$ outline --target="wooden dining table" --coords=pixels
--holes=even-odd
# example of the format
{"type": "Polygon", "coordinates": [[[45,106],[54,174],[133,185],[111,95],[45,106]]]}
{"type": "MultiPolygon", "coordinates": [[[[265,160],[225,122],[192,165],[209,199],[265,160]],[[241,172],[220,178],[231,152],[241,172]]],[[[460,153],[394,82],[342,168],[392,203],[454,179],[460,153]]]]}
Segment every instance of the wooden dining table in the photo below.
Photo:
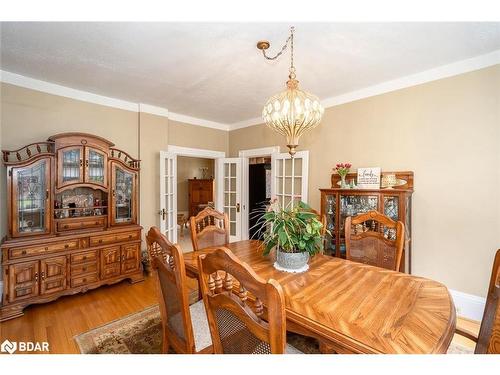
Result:
{"type": "MultiPolygon", "coordinates": [[[[308,271],[300,273],[290,273],[279,271],[274,268],[274,255],[262,256],[262,243],[254,239],[230,243],[224,246],[231,250],[240,260],[246,263],[263,279],[276,279],[284,290],[286,308],[287,330],[319,339],[321,352],[354,353],[404,353],[408,354],[445,353],[450,345],[455,329],[456,319],[454,303],[447,288],[441,283],[428,279],[320,254],[310,258],[308,271]]],[[[209,248],[184,254],[186,270],[192,277],[198,274],[197,255],[211,252],[215,248],[209,248]]]]}

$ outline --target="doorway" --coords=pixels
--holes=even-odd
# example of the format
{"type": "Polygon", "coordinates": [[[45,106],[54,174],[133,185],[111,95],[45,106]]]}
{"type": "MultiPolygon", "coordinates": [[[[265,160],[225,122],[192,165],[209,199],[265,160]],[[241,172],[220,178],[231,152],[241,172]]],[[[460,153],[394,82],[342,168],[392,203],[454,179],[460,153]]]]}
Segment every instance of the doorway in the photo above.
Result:
{"type": "Polygon", "coordinates": [[[214,207],[215,197],[215,159],[186,156],[177,156],[177,240],[183,251],[191,251],[192,249],[190,224],[189,220],[191,216],[195,216],[206,207],[214,207]]]}
{"type": "Polygon", "coordinates": [[[271,199],[271,157],[249,158],[248,179],[248,205],[249,238],[263,240],[263,232],[261,228],[265,207],[268,205],[271,199]]]}
{"type": "MultiPolygon", "coordinates": [[[[307,203],[308,199],[308,169],[309,151],[298,151],[292,159],[289,153],[280,153],[280,146],[274,146],[256,149],[240,150],[239,155],[242,165],[242,189],[241,194],[242,198],[241,239],[248,239],[255,235],[255,229],[251,223],[256,223],[261,214],[259,213],[254,214],[255,210],[254,202],[261,202],[258,197],[253,200],[253,204],[250,203],[250,189],[256,189],[257,194],[262,194],[263,187],[266,186],[266,199],[277,200],[281,206],[290,208],[299,200],[307,203]],[[254,158],[259,162],[254,164],[264,164],[264,168],[269,179],[264,182],[259,183],[260,189],[250,177],[250,169],[254,168],[257,170],[263,167],[251,167],[251,162],[254,158]],[[265,165],[270,160],[270,167],[265,165]]],[[[254,172],[262,174],[262,170],[259,172],[254,172]]]]}
{"type": "MultiPolygon", "coordinates": [[[[219,204],[219,195],[214,192],[221,188],[221,184],[216,184],[220,179],[219,163],[217,161],[225,158],[225,152],[184,147],[169,145],[167,151],[160,151],[160,206],[159,210],[160,220],[160,231],[173,243],[179,243],[178,234],[180,230],[178,226],[178,160],[184,157],[202,159],[210,159],[213,164],[214,168],[213,174],[210,173],[206,166],[202,166],[196,167],[204,169],[187,174],[192,174],[196,173],[198,179],[198,172],[203,178],[203,172],[205,172],[205,177],[215,177],[213,182],[214,186],[213,200],[213,204],[219,204]]],[[[190,241],[186,241],[185,246],[189,247],[183,251],[190,251],[190,241]]],[[[186,211],[185,206],[181,206],[182,211],[186,211]]],[[[189,203],[187,210],[189,216],[189,203]]],[[[185,233],[187,228],[184,227],[185,233]]],[[[188,216],[185,220],[189,220],[188,216]]]]}

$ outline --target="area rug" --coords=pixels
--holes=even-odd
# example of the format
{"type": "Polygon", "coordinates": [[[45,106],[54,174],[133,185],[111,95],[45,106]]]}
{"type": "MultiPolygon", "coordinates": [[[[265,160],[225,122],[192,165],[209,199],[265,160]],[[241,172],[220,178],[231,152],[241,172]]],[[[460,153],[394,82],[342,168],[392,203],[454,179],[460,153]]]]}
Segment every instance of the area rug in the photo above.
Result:
{"type": "MultiPolygon", "coordinates": [[[[74,337],[81,353],[86,354],[159,354],[161,350],[162,335],[161,334],[161,320],[158,306],[156,305],[147,308],[143,311],[132,314],[74,337]]],[[[304,353],[309,354],[319,354],[319,346],[316,340],[296,334],[287,333],[287,339],[288,343],[304,353]]],[[[464,346],[452,343],[447,354],[471,354],[472,350],[464,346]]]]}

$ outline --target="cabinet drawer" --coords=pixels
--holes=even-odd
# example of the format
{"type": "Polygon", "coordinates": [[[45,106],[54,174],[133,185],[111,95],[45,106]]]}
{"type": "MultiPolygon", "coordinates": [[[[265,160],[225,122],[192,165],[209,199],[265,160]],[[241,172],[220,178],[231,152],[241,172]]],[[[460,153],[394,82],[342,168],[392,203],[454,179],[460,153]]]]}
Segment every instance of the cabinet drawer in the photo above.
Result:
{"type": "Polygon", "coordinates": [[[78,240],[71,240],[67,241],[37,246],[22,248],[18,248],[10,249],[9,254],[9,258],[13,259],[31,256],[54,252],[59,251],[69,250],[78,248],[78,240]]]}
{"type": "Polygon", "coordinates": [[[108,235],[94,236],[90,238],[90,246],[96,246],[114,243],[127,241],[138,240],[139,238],[139,234],[138,230],[133,232],[129,232],[119,233],[108,235]]]}
{"type": "Polygon", "coordinates": [[[81,264],[74,266],[71,267],[71,277],[92,273],[97,273],[97,262],[92,262],[94,263],[89,263],[81,264]]]}
{"type": "Polygon", "coordinates": [[[105,217],[88,217],[90,218],[85,218],[74,220],[75,219],[65,220],[57,222],[57,231],[67,231],[83,229],[88,229],[104,227],[105,225],[105,217]]]}
{"type": "Polygon", "coordinates": [[[91,274],[72,278],[71,281],[71,287],[76,287],[92,283],[98,281],[98,277],[97,273],[93,273],[95,274],[91,274]]]}
{"type": "Polygon", "coordinates": [[[97,250],[92,250],[94,251],[90,251],[71,255],[71,264],[74,264],[95,261],[97,260],[97,250]]]}

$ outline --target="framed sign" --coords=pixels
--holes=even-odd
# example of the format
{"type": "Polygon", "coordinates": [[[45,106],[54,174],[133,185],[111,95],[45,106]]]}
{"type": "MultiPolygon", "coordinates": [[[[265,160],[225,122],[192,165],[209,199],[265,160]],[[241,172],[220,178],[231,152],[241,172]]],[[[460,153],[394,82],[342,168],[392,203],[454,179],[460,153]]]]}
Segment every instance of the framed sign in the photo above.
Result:
{"type": "Polygon", "coordinates": [[[375,167],[373,168],[358,168],[357,173],[357,184],[359,189],[380,189],[380,185],[381,167],[375,167]]]}

